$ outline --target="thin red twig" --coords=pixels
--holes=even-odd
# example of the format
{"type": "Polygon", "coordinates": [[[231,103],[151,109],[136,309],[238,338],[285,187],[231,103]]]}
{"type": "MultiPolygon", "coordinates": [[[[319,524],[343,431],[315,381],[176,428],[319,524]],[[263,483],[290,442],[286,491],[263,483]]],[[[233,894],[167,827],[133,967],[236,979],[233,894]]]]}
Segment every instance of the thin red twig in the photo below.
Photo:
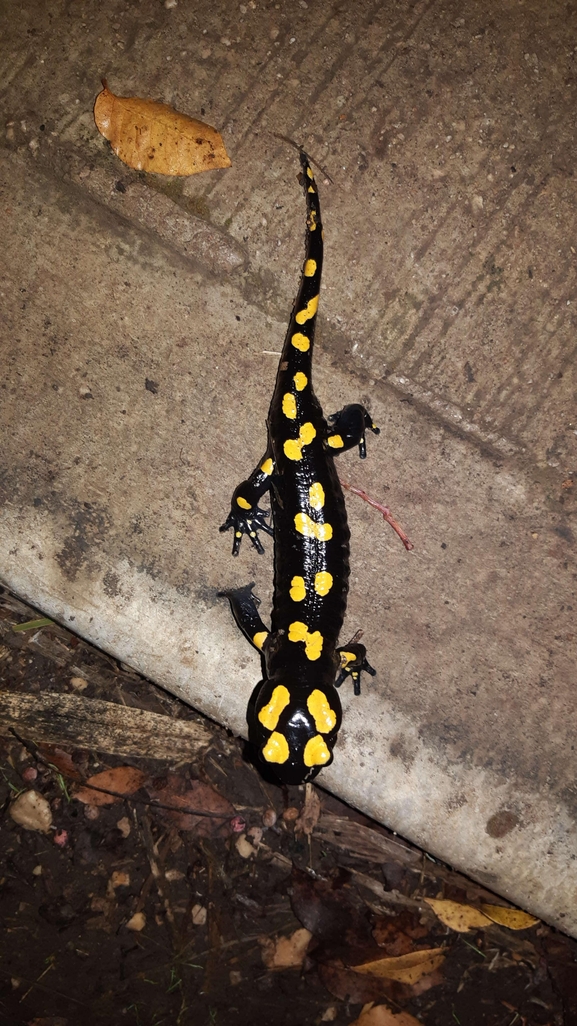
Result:
{"type": "Polygon", "coordinates": [[[394,530],[401,540],[407,551],[411,551],[414,547],[407,535],[392,515],[390,509],[381,503],[373,499],[362,489],[355,487],[340,479],[342,487],[363,499],[372,507],[378,510],[382,515],[384,519],[394,530]]]}

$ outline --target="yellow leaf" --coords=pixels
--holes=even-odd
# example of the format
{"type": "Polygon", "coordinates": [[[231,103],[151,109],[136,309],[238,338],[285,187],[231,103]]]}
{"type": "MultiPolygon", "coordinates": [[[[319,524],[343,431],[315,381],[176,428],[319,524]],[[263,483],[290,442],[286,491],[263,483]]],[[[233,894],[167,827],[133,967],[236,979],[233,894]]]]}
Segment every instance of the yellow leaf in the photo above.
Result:
{"type": "Polygon", "coordinates": [[[485,928],[490,925],[490,918],[481,911],[471,906],[450,900],[445,900],[427,898],[423,899],[429,904],[439,919],[448,927],[458,932],[467,932],[473,929],[485,928]]]}
{"type": "Polygon", "coordinates": [[[102,135],[110,141],[113,150],[124,163],[133,168],[172,176],[189,175],[203,171],[232,166],[220,134],[211,126],[178,112],[168,105],[136,97],[122,97],[114,95],[103,80],[104,89],[97,96],[94,107],[95,122],[102,135]]]}
{"type": "Polygon", "coordinates": [[[481,909],[488,918],[495,923],[513,930],[521,930],[529,928],[538,923],[538,919],[520,910],[487,904],[482,904],[481,909]]]}
{"type": "Polygon", "coordinates": [[[349,1026],[421,1026],[421,1023],[411,1015],[405,1012],[397,1013],[392,1012],[386,1005],[375,1005],[371,1003],[364,1006],[359,1017],[349,1026]]]}
{"type": "Polygon", "coordinates": [[[382,978],[392,979],[410,985],[416,983],[421,977],[432,973],[441,965],[445,957],[444,952],[442,948],[417,950],[401,956],[387,957],[358,966],[351,967],[356,972],[382,978]]]}

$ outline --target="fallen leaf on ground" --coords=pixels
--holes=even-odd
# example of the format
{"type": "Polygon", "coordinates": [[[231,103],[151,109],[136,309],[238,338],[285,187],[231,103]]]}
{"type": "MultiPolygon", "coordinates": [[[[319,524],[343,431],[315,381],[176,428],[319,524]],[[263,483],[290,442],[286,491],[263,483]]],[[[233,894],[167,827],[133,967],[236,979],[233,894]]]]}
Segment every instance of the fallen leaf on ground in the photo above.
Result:
{"type": "Polygon", "coordinates": [[[481,911],[493,922],[513,930],[523,930],[531,927],[540,922],[540,920],[521,910],[488,904],[481,904],[481,911]]]}
{"type": "Polygon", "coordinates": [[[380,959],[351,967],[355,972],[393,980],[410,985],[416,983],[422,976],[432,973],[441,965],[446,955],[441,947],[432,949],[423,949],[397,956],[380,959]]]}
{"type": "Polygon", "coordinates": [[[320,799],[318,793],[312,784],[307,783],[305,790],[305,800],[302,811],[295,823],[295,833],[300,833],[310,837],[319,820],[321,809],[320,799]]]}
{"type": "Polygon", "coordinates": [[[82,776],[77,766],[69,753],[63,750],[57,746],[46,743],[38,744],[38,750],[44,759],[58,770],[62,775],[71,780],[80,780],[82,776]]]}
{"type": "Polygon", "coordinates": [[[431,907],[439,919],[447,926],[457,932],[464,932],[489,926],[491,922],[487,916],[477,908],[450,900],[425,898],[425,902],[431,907]]]}
{"type": "Polygon", "coordinates": [[[25,829],[44,833],[48,833],[52,826],[52,815],[49,803],[38,791],[30,790],[19,795],[9,806],[9,814],[14,821],[25,829]]]}
{"type": "Polygon", "coordinates": [[[174,772],[147,789],[151,799],[156,800],[160,805],[173,807],[171,809],[159,808],[154,812],[161,818],[179,830],[194,831],[197,836],[227,836],[230,832],[230,822],[236,811],[230,802],[209,785],[197,780],[191,782],[174,772]],[[206,815],[197,815],[186,810],[195,810],[206,815]]]}
{"type": "Polygon", "coordinates": [[[489,904],[482,904],[479,908],[449,900],[424,898],[441,921],[450,928],[458,932],[465,932],[476,929],[485,929],[495,923],[513,930],[523,930],[535,925],[539,920],[525,912],[515,909],[489,904]]]}
{"type": "Polygon", "coordinates": [[[280,937],[275,940],[267,937],[260,940],[263,961],[268,969],[277,969],[296,968],[301,967],[312,935],[308,930],[301,928],[288,937],[280,937]]]}
{"type": "Polygon", "coordinates": [[[73,797],[85,804],[95,806],[108,805],[120,800],[124,796],[130,795],[138,791],[146,779],[146,774],[136,767],[128,766],[121,766],[112,769],[103,771],[87,779],[86,784],[91,786],[82,786],[73,792],[73,797]],[[107,791],[116,792],[108,795],[107,791]],[[96,790],[100,787],[104,790],[96,790]]]}
{"type": "Polygon", "coordinates": [[[232,166],[220,135],[213,127],[179,112],[170,106],[147,99],[117,96],[110,91],[103,79],[104,88],[97,96],[94,107],[94,117],[97,128],[110,143],[114,152],[124,163],[133,168],[172,176],[183,176],[217,168],[232,166]]]}
{"type": "Polygon", "coordinates": [[[399,1013],[395,1013],[386,1006],[369,1004],[364,1007],[360,1015],[350,1026],[423,1026],[420,1022],[410,1014],[403,1012],[399,1013]]]}

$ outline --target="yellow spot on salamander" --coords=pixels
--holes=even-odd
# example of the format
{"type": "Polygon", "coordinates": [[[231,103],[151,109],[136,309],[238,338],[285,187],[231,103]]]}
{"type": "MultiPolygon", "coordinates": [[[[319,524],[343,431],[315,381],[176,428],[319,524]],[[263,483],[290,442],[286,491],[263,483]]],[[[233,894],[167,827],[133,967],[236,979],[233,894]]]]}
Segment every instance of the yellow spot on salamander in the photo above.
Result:
{"type": "Polygon", "coordinates": [[[302,601],[306,596],[306,590],[304,578],[301,576],[293,576],[291,583],[291,588],[289,593],[291,598],[294,602],[302,601]]]}
{"type": "Polygon", "coordinates": [[[315,210],[312,210],[310,214],[309,225],[309,231],[315,231],[317,226],[316,221],[317,214],[315,210]]]}
{"type": "Polygon", "coordinates": [[[332,525],[325,523],[316,523],[305,513],[301,512],[296,515],[294,519],[296,531],[306,537],[313,537],[322,542],[326,542],[332,538],[333,532],[332,525]]]}
{"type": "Polygon", "coordinates": [[[335,713],[331,708],[326,696],[320,690],[316,689],[310,695],[307,700],[307,707],[314,719],[316,728],[321,733],[329,733],[335,726],[337,717],[335,713]]]}
{"type": "Polygon", "coordinates": [[[317,295],[309,300],[306,306],[306,308],[298,312],[295,317],[296,322],[301,325],[315,316],[318,308],[319,296],[317,295]]]}
{"type": "Polygon", "coordinates": [[[311,422],[307,422],[299,429],[299,438],[286,440],[283,445],[284,452],[288,459],[297,461],[302,459],[302,449],[304,445],[310,444],[316,435],[316,430],[314,426],[311,422]]]}
{"type": "Polygon", "coordinates": [[[281,764],[287,761],[289,754],[289,747],[286,738],[280,733],[275,731],[270,737],[266,745],[262,750],[262,756],[267,762],[281,764]]]}
{"type": "Polygon", "coordinates": [[[254,645],[260,650],[262,649],[264,642],[268,635],[267,631],[256,632],[252,639],[254,645]]]}
{"type": "Polygon", "coordinates": [[[333,585],[333,577],[328,571],[320,571],[315,576],[314,588],[317,594],[324,596],[329,592],[333,585]]]}
{"type": "Polygon", "coordinates": [[[290,702],[290,695],[288,689],[283,685],[278,685],[274,689],[269,703],[260,710],[258,714],[258,718],[265,728],[272,731],[276,728],[279,719],[282,712],[290,702]]]}
{"type": "Polygon", "coordinates": [[[304,276],[308,277],[312,277],[315,273],[317,268],[317,263],[313,258],[306,260],[304,267],[304,276]]]}
{"type": "Polygon", "coordinates": [[[238,496],[236,502],[239,507],[245,510],[250,510],[252,505],[241,496],[238,496]]]}
{"type": "Polygon", "coordinates": [[[329,436],[327,440],[328,445],[333,448],[341,448],[345,445],[341,436],[337,434],[329,436]]]}
{"type": "Polygon", "coordinates": [[[351,652],[341,651],[340,654],[340,664],[342,669],[345,669],[349,664],[354,663],[357,658],[356,654],[351,652]]]}
{"type": "Polygon", "coordinates": [[[296,420],[297,412],[296,401],[292,393],[285,393],[282,402],[282,406],[283,414],[289,419],[296,420]]]}
{"type": "Polygon", "coordinates": [[[308,383],[308,378],[303,372],[299,371],[294,375],[293,380],[297,391],[303,391],[308,383]]]}
{"type": "Polygon", "coordinates": [[[301,622],[297,621],[290,624],[289,628],[288,639],[293,642],[304,642],[305,646],[305,655],[311,661],[315,661],[320,657],[323,645],[323,638],[319,631],[309,633],[307,626],[301,622]]]}
{"type": "Polygon", "coordinates": [[[314,482],[309,489],[309,497],[311,505],[315,510],[319,510],[323,508],[325,501],[325,495],[323,487],[319,482],[314,482]]]}
{"type": "Polygon", "coordinates": [[[307,191],[310,193],[315,193],[315,188],[311,185],[310,184],[307,191]]]}
{"type": "Polygon", "coordinates": [[[311,168],[307,164],[307,176],[311,179],[313,179],[313,173],[311,168]]]}
{"type": "Polygon", "coordinates": [[[324,740],[320,735],[317,735],[307,742],[303,755],[303,759],[306,766],[311,767],[317,765],[324,765],[329,762],[331,758],[331,754],[324,740]]]}
{"type": "Polygon", "coordinates": [[[306,352],[310,347],[310,341],[308,337],[298,331],[297,333],[293,334],[291,340],[293,346],[302,352],[306,352]]]}
{"type": "Polygon", "coordinates": [[[272,473],[274,468],[274,464],[272,459],[268,457],[263,463],[260,468],[263,473],[267,476],[270,476],[272,473]]]}

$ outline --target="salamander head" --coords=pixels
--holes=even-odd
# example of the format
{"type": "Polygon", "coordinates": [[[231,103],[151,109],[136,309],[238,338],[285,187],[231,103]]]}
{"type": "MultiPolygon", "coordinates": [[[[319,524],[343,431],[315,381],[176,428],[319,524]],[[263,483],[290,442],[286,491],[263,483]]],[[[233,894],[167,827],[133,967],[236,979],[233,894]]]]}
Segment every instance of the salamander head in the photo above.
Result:
{"type": "Polygon", "coordinates": [[[282,783],[299,784],[313,779],[323,766],[329,765],[333,758],[333,750],[341,720],[341,704],[334,685],[320,682],[316,685],[291,684],[289,680],[280,677],[260,682],[253,693],[247,714],[250,740],[257,748],[260,758],[282,783]]]}

